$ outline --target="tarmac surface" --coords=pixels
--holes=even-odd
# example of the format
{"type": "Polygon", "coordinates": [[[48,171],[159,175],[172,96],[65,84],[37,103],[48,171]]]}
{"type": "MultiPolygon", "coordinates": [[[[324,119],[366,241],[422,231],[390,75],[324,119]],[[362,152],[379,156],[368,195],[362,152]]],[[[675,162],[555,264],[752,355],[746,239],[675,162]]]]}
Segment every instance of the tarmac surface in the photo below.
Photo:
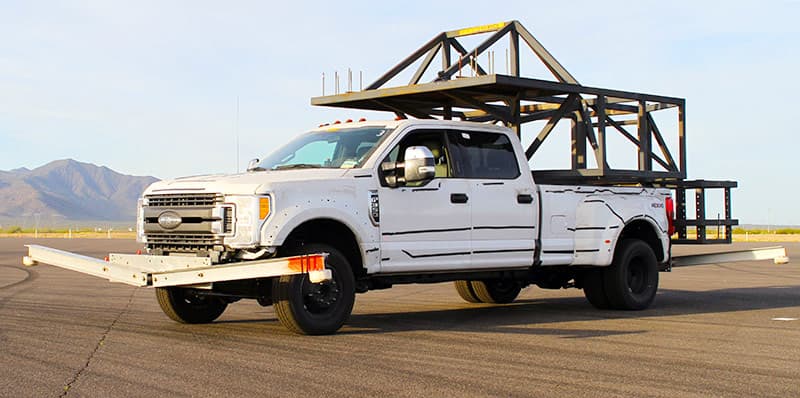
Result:
{"type": "MultiPolygon", "coordinates": [[[[304,396],[571,396],[698,396],[800,396],[800,320],[800,261],[781,266],[768,261],[688,267],[661,274],[661,288],[652,308],[639,312],[597,311],[588,304],[579,290],[544,290],[529,286],[515,303],[500,306],[468,304],[459,299],[452,284],[408,285],[357,296],[354,315],[337,335],[316,337],[295,336],[280,326],[272,310],[248,299],[232,304],[217,322],[205,325],[182,325],[169,320],[159,309],[152,289],[128,287],[46,265],[25,269],[21,264],[25,243],[43,244],[102,258],[109,252],[134,252],[139,246],[134,242],[122,240],[8,239],[0,239],[0,397],[238,396],[304,396]]],[[[732,247],[679,247],[675,253],[733,249],[732,247]]],[[[800,260],[800,243],[787,243],[790,257],[800,260]]],[[[733,248],[756,247],[737,243],[733,248]]]]}

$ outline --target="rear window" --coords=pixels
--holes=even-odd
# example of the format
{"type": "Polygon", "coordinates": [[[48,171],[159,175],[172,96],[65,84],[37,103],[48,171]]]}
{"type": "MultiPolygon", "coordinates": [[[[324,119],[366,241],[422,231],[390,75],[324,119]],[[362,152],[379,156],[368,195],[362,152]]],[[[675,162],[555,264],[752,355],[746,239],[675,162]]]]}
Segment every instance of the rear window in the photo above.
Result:
{"type": "Polygon", "coordinates": [[[448,137],[452,150],[459,166],[457,170],[458,177],[482,179],[515,179],[520,175],[519,166],[510,141],[506,135],[495,133],[463,131],[448,131],[448,137]]]}

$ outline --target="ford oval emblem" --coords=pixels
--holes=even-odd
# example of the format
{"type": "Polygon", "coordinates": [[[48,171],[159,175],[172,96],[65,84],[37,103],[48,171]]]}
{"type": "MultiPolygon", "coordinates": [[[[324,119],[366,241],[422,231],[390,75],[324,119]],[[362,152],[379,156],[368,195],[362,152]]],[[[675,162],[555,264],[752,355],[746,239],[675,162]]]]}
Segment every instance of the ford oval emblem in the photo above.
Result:
{"type": "Polygon", "coordinates": [[[159,215],[158,219],[158,223],[162,228],[167,229],[173,229],[178,227],[182,223],[182,219],[180,215],[172,211],[165,211],[159,215]]]}

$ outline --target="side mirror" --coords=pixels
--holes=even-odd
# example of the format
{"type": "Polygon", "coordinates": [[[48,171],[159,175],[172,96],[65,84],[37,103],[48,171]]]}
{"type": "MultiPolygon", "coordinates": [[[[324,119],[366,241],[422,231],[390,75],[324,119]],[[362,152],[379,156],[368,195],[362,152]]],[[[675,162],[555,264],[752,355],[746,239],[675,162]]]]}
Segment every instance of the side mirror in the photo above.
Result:
{"type": "Polygon", "coordinates": [[[435,164],[433,155],[427,147],[423,146],[414,146],[406,149],[404,153],[404,162],[386,162],[381,164],[380,168],[383,180],[386,186],[393,188],[407,183],[423,181],[431,179],[435,177],[435,164]]]}
{"type": "Polygon", "coordinates": [[[258,158],[253,158],[255,159],[251,159],[248,164],[247,171],[250,172],[255,171],[258,167],[258,165],[260,161],[258,158]]]}
{"type": "Polygon", "coordinates": [[[404,156],[404,178],[406,183],[413,182],[418,182],[435,178],[435,163],[433,155],[429,148],[425,146],[414,146],[406,149],[404,156]]]}

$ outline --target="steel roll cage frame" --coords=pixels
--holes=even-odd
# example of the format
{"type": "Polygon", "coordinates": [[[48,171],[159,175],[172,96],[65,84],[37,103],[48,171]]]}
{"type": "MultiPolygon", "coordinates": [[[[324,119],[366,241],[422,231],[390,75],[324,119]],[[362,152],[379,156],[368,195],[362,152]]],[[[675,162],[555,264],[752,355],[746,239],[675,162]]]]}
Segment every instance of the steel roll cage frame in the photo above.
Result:
{"type": "Polygon", "coordinates": [[[362,90],[311,98],[312,105],[394,112],[399,118],[438,119],[501,123],[511,128],[522,138],[522,124],[546,121],[524,153],[530,160],[540,149],[560,121],[569,120],[571,127],[571,168],[564,170],[537,170],[533,173],[538,183],[604,185],[627,184],[667,187],[676,190],[678,239],[674,243],[710,243],[731,242],[730,227],[739,223],[730,218],[730,189],[737,184],[731,181],[686,181],[686,99],[585,86],[580,84],[519,21],[509,21],[440,33],[362,90]],[[686,220],[686,189],[725,188],[725,219],[713,222],[705,219],[705,195],[697,205],[697,220],[686,220]],[[636,170],[611,168],[608,163],[607,136],[616,132],[636,147],[636,170]],[[549,80],[521,77],[520,43],[525,43],[555,79],[549,80]],[[677,158],[673,154],[653,116],[654,112],[677,108],[677,158]],[[508,38],[508,75],[494,73],[494,53],[487,50],[503,38],[508,38]],[[724,239],[705,240],[705,225],[724,225],[727,233],[724,239]],[[487,38],[468,51],[458,38],[487,33],[487,38]],[[414,70],[408,85],[389,87],[389,83],[402,74],[414,70]],[[687,239],[686,226],[697,226],[697,239],[687,239]],[[596,167],[588,167],[587,156],[591,153],[596,167]],[[436,76],[432,81],[421,83],[423,76],[436,76]],[[441,60],[440,68],[433,67],[437,55],[441,60]],[[470,71],[470,76],[463,76],[464,69],[470,71]],[[635,126],[635,131],[629,131],[626,126],[635,126]]]}

